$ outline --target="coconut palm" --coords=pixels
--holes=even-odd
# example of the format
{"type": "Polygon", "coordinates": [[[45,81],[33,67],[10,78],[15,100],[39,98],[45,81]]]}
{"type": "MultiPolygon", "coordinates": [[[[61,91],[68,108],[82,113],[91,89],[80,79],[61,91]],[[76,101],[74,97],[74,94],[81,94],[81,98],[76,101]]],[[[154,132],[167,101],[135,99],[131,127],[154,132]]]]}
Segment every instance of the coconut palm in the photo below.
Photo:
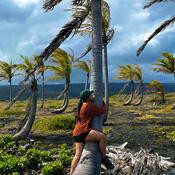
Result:
{"type": "Polygon", "coordinates": [[[130,64],[126,64],[126,66],[118,66],[119,71],[117,72],[119,73],[115,74],[113,80],[130,80],[131,87],[130,92],[130,97],[128,101],[124,103],[124,105],[128,105],[131,104],[134,94],[134,80],[135,76],[134,72],[135,73],[133,69],[130,64]]]}
{"type": "MultiPolygon", "coordinates": [[[[29,134],[33,125],[35,119],[37,104],[37,92],[38,90],[36,77],[35,73],[33,73],[30,75],[31,83],[31,88],[32,96],[29,111],[27,111],[27,115],[25,117],[25,122],[23,126],[22,126],[20,131],[14,135],[15,139],[17,139],[17,140],[26,138],[29,134]]],[[[19,68],[27,74],[30,71],[34,69],[35,65],[36,64],[32,62],[31,59],[27,58],[28,57],[21,56],[24,62],[24,64],[19,64],[19,68]]]]}
{"type": "MultiPolygon", "coordinates": [[[[172,25],[175,21],[175,16],[172,17],[168,20],[165,21],[154,31],[142,45],[138,50],[137,52],[137,56],[139,56],[142,51],[143,51],[145,47],[151,39],[152,39],[161,32],[165,30],[167,26],[168,27],[171,23],[172,25]]],[[[153,4],[162,2],[175,1],[175,0],[151,0],[145,7],[144,5],[144,9],[147,8],[148,8],[153,5],[153,4]]]]}
{"type": "Polygon", "coordinates": [[[143,99],[144,89],[143,84],[142,71],[140,67],[141,66],[136,65],[138,64],[133,64],[134,66],[133,70],[134,72],[134,77],[135,75],[134,79],[135,81],[139,81],[138,89],[137,87],[136,89],[138,92],[138,94],[141,89],[141,95],[139,101],[138,99],[138,103],[137,101],[134,105],[138,105],[141,104],[141,103],[143,99]]]}
{"type": "MultiPolygon", "coordinates": [[[[102,39],[103,43],[104,59],[104,66],[105,84],[105,100],[108,108],[109,102],[109,98],[108,87],[109,82],[108,77],[108,58],[107,49],[107,45],[112,39],[114,35],[114,29],[110,28],[110,8],[107,2],[103,0],[102,1],[102,39]]],[[[82,24],[78,30],[77,28],[77,34],[79,34],[83,36],[86,35],[92,35],[92,13],[90,12],[86,19],[82,24]]],[[[74,7],[71,9],[67,9],[74,12],[72,16],[73,18],[76,14],[77,15],[84,9],[88,8],[88,5],[84,4],[83,5],[74,7]]],[[[78,59],[82,58],[84,56],[92,49],[92,45],[90,44],[87,49],[78,59]]],[[[107,108],[106,116],[105,114],[104,118],[104,122],[107,120],[108,110],[107,108]]]]}
{"type": "Polygon", "coordinates": [[[4,61],[0,61],[0,81],[7,80],[8,80],[10,88],[9,87],[10,91],[9,89],[10,94],[9,101],[10,103],[12,99],[12,79],[14,76],[21,75],[21,73],[17,73],[17,72],[19,68],[20,67],[16,64],[13,64],[12,61],[12,59],[8,65],[8,63],[4,61]]]}
{"type": "MultiPolygon", "coordinates": [[[[54,72],[55,75],[50,78],[46,79],[49,80],[58,80],[65,79],[65,87],[61,94],[60,93],[59,98],[63,96],[64,94],[64,100],[63,104],[61,108],[53,112],[56,113],[60,113],[67,109],[68,101],[68,97],[70,82],[70,78],[72,67],[73,62],[74,60],[74,56],[73,54],[71,55],[69,54],[65,51],[59,48],[57,48],[51,55],[50,57],[53,58],[48,62],[53,63],[57,65],[53,65],[47,66],[47,70],[48,69],[54,72]],[[64,105],[64,109],[63,107],[64,105]]],[[[71,52],[73,53],[73,51],[71,52]]]]}
{"type": "MultiPolygon", "coordinates": [[[[172,53],[164,52],[160,54],[165,58],[161,59],[157,59],[157,63],[151,64],[154,66],[156,66],[156,68],[153,68],[151,69],[157,72],[161,72],[167,74],[172,74],[175,78],[175,58],[172,53]]],[[[172,108],[173,109],[175,109],[175,103],[172,108]]]]}
{"type": "Polygon", "coordinates": [[[75,65],[73,65],[73,67],[77,67],[87,73],[87,78],[85,86],[85,89],[89,88],[88,87],[89,78],[91,69],[91,63],[90,59],[89,62],[88,60],[89,64],[84,61],[80,60],[76,61],[79,63],[75,65]]]}
{"type": "Polygon", "coordinates": [[[165,90],[161,82],[160,82],[156,80],[151,80],[151,83],[147,85],[146,84],[146,88],[150,88],[144,92],[153,92],[161,96],[162,100],[162,103],[165,103],[165,90]]]}
{"type": "MultiPolygon", "coordinates": [[[[92,46],[92,51],[93,55],[92,60],[91,83],[90,88],[94,90],[95,99],[95,103],[98,105],[102,105],[102,38],[101,33],[102,35],[101,26],[102,28],[101,19],[101,0],[87,0],[90,3],[89,6],[88,10],[86,14],[83,13],[79,15],[75,16],[75,17],[70,23],[66,24],[56,37],[51,42],[48,47],[44,49],[44,51],[38,56],[43,60],[47,60],[48,57],[52,54],[54,50],[58,48],[63,41],[70,36],[70,35],[74,30],[76,33],[76,29],[80,27],[81,23],[84,21],[90,10],[91,8],[92,14],[93,23],[92,46]]],[[[82,155],[78,165],[73,174],[76,175],[76,174],[91,175],[100,175],[101,155],[99,149],[98,143],[91,142],[87,142],[84,147],[82,155]]],[[[98,117],[94,117],[94,119],[92,122],[92,128],[98,131],[102,132],[102,118],[98,117]]],[[[53,9],[55,5],[59,3],[62,0],[45,0],[45,4],[47,3],[45,10],[49,10],[53,9]]],[[[30,76],[33,72],[35,72],[39,65],[40,64],[36,65],[34,69],[27,74],[21,83],[27,81],[30,76]]],[[[74,0],[73,4],[82,3],[86,0],[74,0]]]]}
{"type": "Polygon", "coordinates": [[[44,106],[44,73],[46,68],[44,64],[44,61],[41,60],[41,58],[35,55],[33,55],[33,58],[36,63],[36,64],[40,63],[40,65],[37,70],[38,71],[36,72],[42,76],[42,99],[41,108],[45,107],[44,106]]]}

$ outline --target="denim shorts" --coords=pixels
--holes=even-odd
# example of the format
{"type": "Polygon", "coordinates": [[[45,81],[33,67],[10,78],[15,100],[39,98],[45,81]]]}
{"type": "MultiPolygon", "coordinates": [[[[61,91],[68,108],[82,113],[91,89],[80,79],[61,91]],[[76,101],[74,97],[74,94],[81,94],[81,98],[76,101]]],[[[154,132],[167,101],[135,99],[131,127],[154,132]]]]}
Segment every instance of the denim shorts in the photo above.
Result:
{"type": "Polygon", "coordinates": [[[88,131],[86,132],[81,134],[77,136],[74,136],[75,141],[78,142],[85,142],[85,139],[87,135],[88,135],[90,131],[88,131]]]}

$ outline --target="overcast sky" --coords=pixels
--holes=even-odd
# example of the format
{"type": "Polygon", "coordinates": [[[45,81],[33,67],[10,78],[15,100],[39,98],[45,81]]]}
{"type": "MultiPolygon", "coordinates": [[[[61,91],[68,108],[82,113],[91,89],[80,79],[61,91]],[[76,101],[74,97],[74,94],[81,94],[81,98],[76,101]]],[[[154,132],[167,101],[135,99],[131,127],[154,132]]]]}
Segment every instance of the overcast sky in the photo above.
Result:
{"type": "MultiPolygon", "coordinates": [[[[155,63],[156,59],[161,58],[160,53],[166,51],[174,54],[175,44],[175,26],[173,25],[169,26],[168,28],[149,43],[139,57],[136,57],[136,52],[139,47],[150,34],[164,21],[170,18],[174,15],[174,9],[175,3],[169,2],[156,4],[147,9],[142,9],[148,0],[107,0],[111,8],[111,25],[115,30],[115,36],[108,46],[109,70],[109,79],[111,83],[115,73],[117,73],[117,66],[128,64],[137,64],[142,68],[144,81],[147,82],[154,79],[163,82],[174,82],[174,76],[155,72],[148,69],[152,67],[150,64],[155,63]]],[[[8,62],[12,59],[14,63],[22,63],[21,59],[18,55],[22,55],[30,58],[33,55],[39,55],[41,52],[59,32],[62,26],[71,20],[71,13],[63,10],[71,7],[71,0],[63,0],[53,11],[46,13],[42,10],[42,6],[43,0],[0,0],[0,20],[1,24],[0,31],[0,59],[8,62]]],[[[90,43],[91,37],[86,37],[76,36],[72,39],[68,38],[60,47],[68,52],[70,52],[69,48],[72,48],[77,58],[85,50],[88,43],[90,43]]],[[[86,77],[83,72],[76,69],[74,69],[71,78],[71,83],[85,82],[86,77]]],[[[13,84],[18,84],[22,77],[17,77],[13,79],[13,84]]],[[[83,59],[86,60],[91,59],[91,53],[83,59]]],[[[50,72],[46,72],[46,77],[51,76],[50,72]]],[[[0,85],[7,84],[7,81],[2,81],[0,85]]],[[[62,83],[62,81],[53,83],[62,83]]]]}

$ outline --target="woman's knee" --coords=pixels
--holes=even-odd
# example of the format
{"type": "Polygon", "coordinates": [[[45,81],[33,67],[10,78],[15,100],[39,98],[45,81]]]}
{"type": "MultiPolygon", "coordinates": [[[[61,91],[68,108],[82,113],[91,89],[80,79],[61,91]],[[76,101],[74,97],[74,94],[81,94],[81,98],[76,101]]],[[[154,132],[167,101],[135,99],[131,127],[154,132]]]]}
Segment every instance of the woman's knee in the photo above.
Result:
{"type": "Polygon", "coordinates": [[[105,141],[106,139],[106,137],[102,132],[100,137],[101,139],[101,140],[105,141]]]}

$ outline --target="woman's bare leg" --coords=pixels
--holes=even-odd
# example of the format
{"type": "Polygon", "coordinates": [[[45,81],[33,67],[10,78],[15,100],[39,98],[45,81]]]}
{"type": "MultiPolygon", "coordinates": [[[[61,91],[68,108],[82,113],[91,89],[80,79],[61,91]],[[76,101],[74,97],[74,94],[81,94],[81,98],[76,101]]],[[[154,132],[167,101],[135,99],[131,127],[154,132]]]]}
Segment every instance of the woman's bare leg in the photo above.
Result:
{"type": "Polygon", "coordinates": [[[99,142],[99,145],[102,156],[105,156],[106,154],[106,138],[104,134],[94,130],[91,130],[87,136],[86,135],[85,141],[94,141],[99,142]]]}
{"type": "Polygon", "coordinates": [[[76,167],[80,159],[84,146],[85,143],[81,142],[80,143],[76,142],[76,152],[71,164],[70,175],[72,175],[72,174],[76,167]]]}

